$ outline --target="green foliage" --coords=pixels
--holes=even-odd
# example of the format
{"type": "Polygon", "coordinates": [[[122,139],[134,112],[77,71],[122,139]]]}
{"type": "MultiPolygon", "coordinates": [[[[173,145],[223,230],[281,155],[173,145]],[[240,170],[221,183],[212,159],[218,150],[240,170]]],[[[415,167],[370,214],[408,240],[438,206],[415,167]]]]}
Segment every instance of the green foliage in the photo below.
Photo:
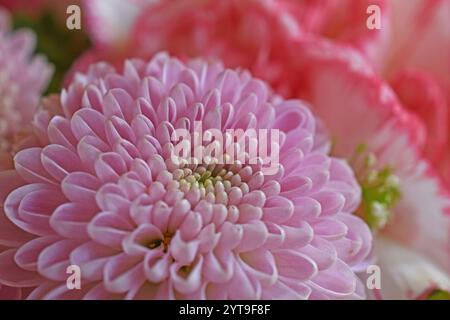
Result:
{"type": "Polygon", "coordinates": [[[13,29],[28,28],[33,30],[37,36],[37,40],[36,53],[42,54],[46,56],[50,63],[54,64],[55,72],[45,94],[59,92],[65,74],[69,69],[76,58],[90,45],[87,35],[81,30],[68,30],[65,24],[65,16],[61,17],[56,16],[56,12],[49,7],[41,12],[35,17],[24,13],[16,13],[13,17],[13,29]]]}

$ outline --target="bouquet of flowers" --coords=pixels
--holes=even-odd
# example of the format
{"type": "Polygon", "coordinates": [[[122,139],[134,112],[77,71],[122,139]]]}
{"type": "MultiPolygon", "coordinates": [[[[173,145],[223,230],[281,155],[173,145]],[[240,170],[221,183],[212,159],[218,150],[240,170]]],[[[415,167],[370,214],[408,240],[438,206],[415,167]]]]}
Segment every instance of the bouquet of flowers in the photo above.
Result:
{"type": "Polygon", "coordinates": [[[0,299],[446,299],[450,299],[450,28],[450,0],[215,0],[0,0],[0,299]]]}

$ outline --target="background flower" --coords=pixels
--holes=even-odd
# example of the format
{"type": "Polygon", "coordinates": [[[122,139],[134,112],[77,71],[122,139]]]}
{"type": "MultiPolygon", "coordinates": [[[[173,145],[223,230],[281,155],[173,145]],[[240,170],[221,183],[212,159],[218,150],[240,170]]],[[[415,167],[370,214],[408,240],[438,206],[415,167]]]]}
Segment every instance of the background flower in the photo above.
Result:
{"type": "MultiPolygon", "coordinates": [[[[357,48],[371,63],[377,74],[388,82],[391,88],[372,83],[374,95],[377,87],[383,91],[384,100],[375,104],[384,105],[391,104],[411,131],[407,142],[400,147],[391,140],[400,138],[396,133],[385,142],[391,155],[382,160],[390,168],[394,167],[400,183],[397,205],[393,207],[392,216],[380,236],[389,236],[402,244],[380,240],[376,247],[383,274],[390,286],[381,291],[384,298],[414,298],[431,288],[440,288],[449,291],[450,285],[450,219],[448,215],[450,148],[449,106],[450,90],[450,33],[446,25],[450,15],[450,3],[446,1],[395,1],[377,2],[382,12],[381,30],[360,30],[352,25],[363,17],[364,10],[348,10],[345,6],[352,1],[337,4],[333,0],[318,2],[298,1],[292,3],[293,12],[298,9],[303,15],[296,15],[304,30],[357,48]],[[408,149],[412,151],[408,156],[415,164],[407,170],[408,165],[393,165],[405,158],[402,154],[408,149]],[[430,161],[431,165],[418,160],[422,156],[430,161]],[[363,42],[351,40],[358,34],[363,42]],[[397,97],[392,96],[388,91],[393,91],[397,97]]],[[[344,90],[328,90],[332,87],[338,87],[335,82],[318,84],[322,72],[310,67],[295,72],[302,73],[306,70],[316,82],[310,79],[305,82],[311,86],[305,92],[315,107],[323,108],[319,113],[332,134],[340,134],[346,146],[356,146],[348,143],[348,136],[357,136],[360,140],[365,128],[376,122],[363,116],[357,120],[347,116],[369,111],[362,104],[352,108],[351,103],[336,105],[336,113],[331,112],[332,101],[340,100],[337,96],[352,98],[355,94],[344,90]],[[334,97],[322,93],[326,90],[335,93],[334,97]],[[324,102],[326,95],[331,99],[324,102]],[[343,113],[346,119],[338,116],[343,113]]],[[[335,154],[342,156],[346,153],[343,143],[334,149],[335,154]]],[[[363,195],[373,191],[363,185],[363,195]]],[[[377,127],[372,133],[382,134],[383,130],[377,127]]],[[[337,79],[337,75],[327,71],[330,78],[337,79]]],[[[302,60],[294,53],[291,61],[302,60]]],[[[380,153],[375,151],[376,159],[380,162],[380,153]]],[[[390,121],[383,120],[384,126],[390,121]]],[[[361,20],[358,25],[364,26],[361,20]]],[[[350,90],[355,91],[355,86],[350,90]]]]}
{"type": "Polygon", "coordinates": [[[393,1],[393,11],[392,15],[393,27],[393,35],[390,48],[382,66],[381,73],[388,79],[403,105],[419,117],[426,127],[426,138],[423,150],[426,157],[432,162],[434,167],[443,179],[448,189],[450,189],[450,61],[450,32],[447,26],[450,18],[450,2],[442,1],[393,1]]]}
{"type": "MultiPolygon", "coordinates": [[[[160,1],[144,6],[136,16],[134,9],[111,5],[110,10],[116,14],[101,14],[105,11],[94,11],[92,25],[116,25],[122,30],[129,30],[126,36],[116,36],[122,33],[111,33],[111,37],[99,37],[94,29],[90,30],[91,37],[97,45],[78,60],[68,78],[76,71],[86,71],[91,62],[104,60],[113,63],[117,68],[121,67],[124,58],[138,57],[148,59],[161,49],[185,59],[202,56],[218,60],[223,60],[228,67],[245,67],[253,71],[264,72],[264,79],[274,86],[280,83],[284,75],[282,61],[290,39],[297,37],[300,31],[292,16],[284,8],[282,4],[276,1],[240,1],[236,0],[226,1],[212,1],[197,0],[193,1],[160,1]],[[118,15],[134,16],[133,23],[127,22],[124,27],[113,18],[118,15]]],[[[86,6],[89,13],[92,6],[86,6]]]]}
{"type": "Polygon", "coordinates": [[[389,86],[378,78],[358,53],[323,41],[312,40],[299,43],[292,52],[289,65],[294,79],[291,83],[295,85],[300,96],[311,103],[313,111],[323,122],[333,142],[331,154],[348,160],[353,169],[362,188],[362,204],[356,213],[365,219],[375,233],[375,262],[382,266],[382,279],[404,279],[390,282],[390,286],[382,286],[381,298],[415,298],[432,286],[446,290],[450,289],[450,258],[449,254],[450,220],[446,213],[449,207],[450,199],[430,163],[422,157],[421,146],[423,127],[416,117],[405,109],[389,86]],[[401,259],[393,259],[398,248],[400,257],[407,251],[408,261],[414,261],[418,265],[432,265],[410,276],[413,265],[408,269],[401,259]],[[437,272],[428,273],[431,269],[437,272]]]}
{"type": "Polygon", "coordinates": [[[11,157],[14,142],[20,139],[20,135],[24,131],[31,120],[39,102],[41,95],[48,83],[52,72],[52,68],[42,56],[33,55],[35,43],[35,36],[29,30],[20,30],[13,32],[10,29],[10,22],[8,13],[0,8],[0,169],[10,168],[12,164],[11,157]]]}
{"type": "Polygon", "coordinates": [[[49,84],[45,91],[45,94],[59,92],[64,75],[68,71],[75,59],[85,51],[91,45],[85,32],[84,14],[85,10],[81,10],[81,30],[69,30],[66,25],[66,21],[69,16],[66,12],[69,5],[80,5],[80,0],[34,0],[30,1],[26,0],[0,0],[0,7],[4,6],[9,9],[11,16],[11,24],[13,29],[17,29],[26,28],[33,31],[35,35],[35,46],[34,50],[38,53],[46,56],[53,65],[54,69],[53,75],[49,84]]]}
{"type": "Polygon", "coordinates": [[[290,10],[305,32],[328,38],[343,44],[350,45],[358,49],[370,62],[379,75],[389,83],[404,107],[411,111],[422,120],[425,127],[423,150],[424,154],[433,164],[448,188],[450,188],[450,147],[450,113],[449,109],[450,89],[450,32],[446,22],[450,19],[450,4],[447,0],[427,1],[419,0],[365,1],[351,0],[339,1],[331,0],[315,1],[305,0],[293,1],[287,0],[290,10]],[[381,28],[371,30],[366,27],[367,14],[366,9],[369,5],[378,5],[381,13],[381,28]]]}

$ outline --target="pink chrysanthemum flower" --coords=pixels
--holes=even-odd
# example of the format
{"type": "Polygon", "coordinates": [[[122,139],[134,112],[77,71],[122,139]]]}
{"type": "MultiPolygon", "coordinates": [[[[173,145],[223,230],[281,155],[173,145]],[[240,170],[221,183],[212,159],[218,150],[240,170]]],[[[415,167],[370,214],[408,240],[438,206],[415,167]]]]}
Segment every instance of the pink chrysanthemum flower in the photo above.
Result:
{"type": "MultiPolygon", "coordinates": [[[[201,56],[208,59],[219,59],[228,67],[241,67],[251,70],[252,74],[265,80],[280,94],[286,97],[300,97],[311,103],[312,110],[323,122],[331,138],[332,145],[331,154],[349,160],[363,189],[363,201],[355,213],[364,218],[373,230],[375,237],[374,262],[381,266],[383,287],[375,296],[385,298],[415,298],[435,289],[450,291],[450,220],[448,215],[449,197],[447,193],[449,178],[449,102],[448,43],[448,1],[326,0],[272,0],[258,1],[221,0],[177,1],[159,0],[145,8],[136,18],[133,29],[127,21],[128,36],[114,37],[123,33],[112,32],[102,36],[95,30],[94,42],[124,49],[121,56],[134,55],[147,58],[163,49],[178,57],[201,56]],[[377,5],[381,14],[381,29],[367,29],[369,5],[377,5]],[[335,42],[318,41],[322,37],[330,38],[335,42]],[[393,88],[380,80],[380,76],[389,81],[393,88]],[[358,52],[348,49],[349,45],[358,48],[358,52]],[[448,181],[444,187],[440,180],[448,181]],[[378,76],[372,69],[379,70],[378,76]]],[[[97,49],[86,54],[74,67],[82,69],[92,61],[106,59],[115,62],[114,52],[99,45],[97,49]]],[[[107,31],[117,27],[113,5],[110,12],[96,11],[97,25],[108,26],[107,31]]],[[[123,15],[123,6],[116,11],[123,15]]]]}
{"type": "Polygon", "coordinates": [[[14,141],[18,139],[18,135],[31,120],[38,104],[42,92],[46,86],[52,73],[52,68],[48,65],[43,57],[33,55],[35,43],[35,38],[33,34],[25,30],[11,32],[9,26],[9,17],[7,13],[0,8],[0,169],[10,168],[12,164],[11,157],[11,153],[14,141]]]}
{"type": "Polygon", "coordinates": [[[291,299],[362,298],[365,290],[352,269],[365,259],[371,249],[371,234],[365,223],[351,213],[359,206],[360,192],[352,172],[343,161],[330,157],[314,146],[316,136],[315,120],[299,100],[285,101],[273,95],[264,83],[251,77],[249,73],[228,70],[219,65],[196,61],[184,64],[161,53],[148,63],[138,60],[125,62],[123,73],[118,73],[106,64],[93,65],[86,75],[79,74],[69,88],[61,94],[59,116],[44,112],[36,117],[36,129],[42,146],[23,150],[15,156],[15,169],[1,174],[1,198],[5,199],[0,217],[0,244],[11,248],[0,254],[0,283],[18,287],[31,287],[30,299],[103,298],[151,299],[264,299],[280,298],[291,299]],[[219,166],[173,164],[170,160],[170,134],[176,128],[188,128],[196,120],[202,120],[204,127],[225,130],[231,128],[279,129],[281,133],[280,166],[274,175],[264,175],[259,165],[236,164],[219,166]],[[72,264],[81,266],[82,290],[68,290],[66,268],[72,264]]]}

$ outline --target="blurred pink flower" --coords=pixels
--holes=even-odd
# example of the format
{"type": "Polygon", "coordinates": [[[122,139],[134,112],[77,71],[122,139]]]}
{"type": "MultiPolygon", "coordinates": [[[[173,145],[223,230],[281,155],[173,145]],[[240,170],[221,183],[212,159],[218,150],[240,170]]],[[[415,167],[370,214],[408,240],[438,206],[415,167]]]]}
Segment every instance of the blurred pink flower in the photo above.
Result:
{"type": "Polygon", "coordinates": [[[282,59],[291,39],[298,36],[300,31],[292,16],[285,11],[282,2],[270,0],[256,1],[224,0],[216,1],[196,0],[192,1],[157,1],[144,7],[138,16],[130,5],[127,10],[125,5],[110,5],[108,14],[93,8],[86,3],[86,9],[92,21],[89,25],[109,26],[128,31],[125,36],[123,32],[110,32],[110,36],[101,34],[96,27],[90,29],[91,37],[96,45],[76,62],[72,72],[68,76],[68,82],[76,71],[86,71],[91,62],[106,60],[120,68],[124,58],[140,57],[148,60],[161,48],[184,59],[199,56],[203,56],[218,59],[224,59],[228,67],[237,67],[244,66],[253,71],[252,67],[264,73],[264,79],[273,85],[282,81],[284,74],[282,59]],[[133,24],[126,19],[124,25],[117,21],[116,16],[134,17],[133,24]],[[171,24],[165,24],[166,19],[171,24]]]}
{"type": "MultiPolygon", "coordinates": [[[[439,179],[447,177],[448,135],[448,89],[448,63],[448,30],[445,26],[448,14],[448,2],[398,1],[289,1],[199,1],[194,2],[176,1],[161,1],[147,7],[137,18],[134,29],[129,33],[129,51],[122,54],[150,57],[159,50],[166,50],[179,57],[205,56],[211,59],[222,59],[227,66],[248,68],[255,75],[269,82],[278,92],[288,97],[301,97],[307,100],[327,128],[333,143],[332,154],[346,158],[355,169],[363,189],[363,202],[357,213],[365,218],[375,231],[378,240],[375,252],[386,279],[394,279],[381,291],[381,296],[387,298],[413,298],[434,285],[448,291],[450,267],[449,246],[449,220],[445,215],[450,200],[439,179]],[[379,5],[382,13],[382,29],[368,30],[365,22],[368,16],[366,9],[369,4],[379,5]],[[399,260],[391,260],[396,250],[409,261],[414,258],[418,266],[426,266],[416,273],[406,270],[399,260]],[[319,35],[341,43],[337,45],[313,39],[319,35]],[[374,70],[391,83],[395,92],[375,74],[374,70]],[[422,159],[423,150],[434,166],[422,159]],[[347,47],[356,47],[362,55],[347,47]],[[443,49],[433,43],[443,43],[443,49]],[[411,49],[415,44],[419,50],[411,49]]],[[[96,50],[86,55],[92,60],[108,58],[108,51],[96,50]]]]}
{"type": "Polygon", "coordinates": [[[424,155],[429,159],[444,181],[448,189],[450,189],[450,30],[447,25],[450,18],[450,2],[446,0],[415,0],[407,1],[401,0],[379,1],[343,0],[283,0],[290,5],[290,9],[304,31],[332,39],[341,43],[348,44],[360,50],[384,79],[389,82],[403,105],[420,118],[426,129],[424,133],[425,139],[423,146],[424,155]],[[378,5],[381,11],[381,29],[369,30],[366,26],[366,20],[369,16],[365,10],[370,5],[378,5]]]}
{"type": "Polygon", "coordinates": [[[301,27],[304,32],[317,35],[331,39],[343,45],[349,45],[359,49],[372,64],[377,65],[380,63],[381,54],[388,50],[391,28],[390,13],[391,9],[389,4],[390,0],[279,0],[285,3],[289,10],[301,27]],[[380,17],[381,29],[370,29],[368,26],[368,19],[372,11],[367,11],[375,7],[380,9],[380,17]]]}
{"type": "Polygon", "coordinates": [[[381,266],[382,275],[381,298],[415,298],[431,287],[450,291],[450,220],[446,212],[450,206],[450,198],[433,168],[422,156],[423,126],[416,116],[404,109],[391,88],[377,77],[362,57],[357,52],[320,40],[300,41],[286,58],[293,77],[291,82],[297,89],[298,95],[310,102],[314,113],[323,121],[333,143],[331,154],[348,159],[362,187],[362,205],[357,212],[371,225],[375,235],[375,262],[381,266]],[[406,263],[398,257],[407,257],[406,263]]]}
{"type": "Polygon", "coordinates": [[[426,127],[426,138],[423,148],[425,156],[430,159],[437,171],[444,180],[447,187],[450,191],[450,30],[447,25],[450,18],[450,2],[445,0],[431,1],[392,1],[392,7],[393,35],[390,50],[386,56],[380,72],[389,80],[403,105],[420,117],[426,127]]]}
{"type": "MultiPolygon", "coordinates": [[[[362,33],[364,9],[369,3],[359,1],[362,7],[355,6],[353,11],[345,6],[355,1],[327,1],[307,1],[292,1],[292,12],[301,12],[296,14],[302,28],[306,31],[354,46],[370,61],[377,73],[389,83],[398,100],[389,99],[400,109],[404,108],[412,112],[407,117],[405,112],[399,116],[409,118],[406,123],[415,124],[411,134],[417,149],[414,157],[424,157],[431,162],[431,166],[420,161],[408,170],[407,166],[397,165],[396,171],[400,172],[401,198],[391,219],[382,233],[400,241],[400,244],[380,238],[375,245],[379,263],[382,267],[386,285],[381,293],[384,298],[414,298],[434,287],[450,291],[450,222],[448,206],[450,185],[450,30],[447,25],[450,18],[450,2],[445,0],[428,1],[418,0],[407,1],[397,0],[377,2],[382,12],[381,30],[366,30],[362,33]],[[355,34],[366,41],[353,41],[355,34]],[[353,24],[359,20],[359,29],[353,24]]],[[[363,128],[369,127],[363,120],[340,119],[336,117],[325,122],[332,134],[336,133],[333,124],[343,129],[342,139],[348,139],[349,135],[360,137],[363,128]],[[358,125],[353,134],[350,129],[351,124],[358,125]]],[[[403,152],[414,147],[409,144],[404,147],[395,146],[393,157],[386,162],[390,167],[403,152]]],[[[324,104],[319,116],[332,115],[329,104],[324,104]]],[[[327,86],[321,86],[321,90],[327,90],[332,87],[338,87],[335,80],[327,86]]],[[[316,98],[311,98],[313,103],[325,99],[321,91],[316,98]]],[[[321,73],[311,68],[311,74],[319,73],[313,77],[319,79],[321,73]]],[[[339,113],[350,104],[339,105],[339,113]]],[[[356,107],[347,114],[354,114],[356,107]]],[[[391,139],[399,138],[396,133],[391,139]]],[[[352,96],[347,93],[342,98],[352,96]]],[[[311,80],[305,80],[309,86],[311,80]]],[[[293,59],[301,59],[296,55],[293,59]]],[[[366,118],[366,122],[374,122],[366,118]]]]}
{"type": "Polygon", "coordinates": [[[4,200],[0,217],[0,245],[11,248],[0,254],[0,283],[15,287],[34,287],[28,299],[109,298],[148,299],[188,298],[193,299],[293,299],[364,298],[364,287],[352,269],[363,261],[371,251],[371,235],[366,223],[350,213],[359,206],[360,190],[349,167],[341,160],[327,156],[320,148],[315,148],[316,130],[315,119],[299,100],[284,100],[273,94],[264,82],[252,78],[248,72],[234,71],[198,60],[186,64],[159,53],[148,63],[141,60],[125,61],[122,74],[103,63],[92,65],[87,74],[78,74],[67,90],[62,92],[60,100],[46,100],[54,106],[52,112],[48,107],[36,116],[35,131],[41,145],[22,150],[15,156],[15,170],[0,172],[0,199],[4,200]],[[263,175],[260,165],[175,165],[170,159],[171,142],[170,133],[180,128],[191,130],[194,120],[202,120],[205,128],[277,129],[281,130],[280,165],[275,175],[263,175]],[[69,290],[66,286],[66,267],[71,264],[81,266],[82,290],[69,290]]]}
{"type": "Polygon", "coordinates": [[[35,40],[34,34],[27,30],[19,30],[14,32],[10,30],[9,17],[8,13],[0,8],[0,169],[12,168],[12,161],[13,144],[18,140],[28,124],[32,119],[33,114],[37,107],[41,95],[48,83],[52,73],[52,67],[48,65],[45,59],[41,56],[33,55],[35,40]]]}

